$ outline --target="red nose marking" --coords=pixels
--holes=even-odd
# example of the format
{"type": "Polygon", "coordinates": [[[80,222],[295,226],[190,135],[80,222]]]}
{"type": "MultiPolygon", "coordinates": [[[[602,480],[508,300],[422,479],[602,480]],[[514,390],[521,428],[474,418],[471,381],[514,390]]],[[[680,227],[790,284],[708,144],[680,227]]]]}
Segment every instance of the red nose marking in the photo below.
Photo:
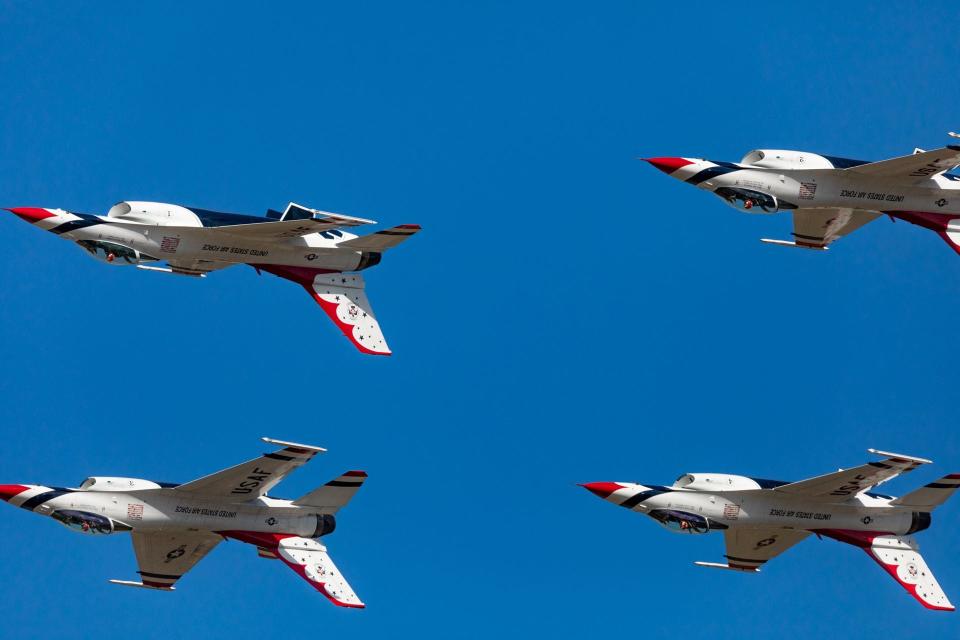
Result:
{"type": "Polygon", "coordinates": [[[579,485],[600,497],[605,499],[614,492],[624,488],[619,484],[611,482],[593,482],[579,485]]]}
{"type": "Polygon", "coordinates": [[[677,157],[659,157],[657,158],[645,158],[643,159],[664,173],[671,174],[683,167],[694,163],[692,161],[677,157]]]}
{"type": "Polygon", "coordinates": [[[35,223],[40,220],[54,216],[56,215],[42,208],[22,207],[20,208],[8,208],[7,210],[13,213],[24,220],[31,223],[35,223]]]}
{"type": "Polygon", "coordinates": [[[9,501],[13,497],[29,489],[28,487],[20,485],[0,485],[0,497],[5,501],[9,501]]]}

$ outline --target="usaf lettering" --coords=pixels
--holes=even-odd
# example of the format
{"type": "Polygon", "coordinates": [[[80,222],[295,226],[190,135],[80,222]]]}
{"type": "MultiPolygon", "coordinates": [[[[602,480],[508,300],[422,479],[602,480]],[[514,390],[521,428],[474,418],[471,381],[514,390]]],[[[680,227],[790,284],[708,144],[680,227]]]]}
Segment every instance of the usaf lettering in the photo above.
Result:
{"type": "Polygon", "coordinates": [[[247,476],[247,479],[243,481],[230,492],[233,494],[249,494],[254,489],[260,486],[271,474],[271,472],[259,469],[259,467],[257,467],[252,470],[251,474],[247,476]]]}

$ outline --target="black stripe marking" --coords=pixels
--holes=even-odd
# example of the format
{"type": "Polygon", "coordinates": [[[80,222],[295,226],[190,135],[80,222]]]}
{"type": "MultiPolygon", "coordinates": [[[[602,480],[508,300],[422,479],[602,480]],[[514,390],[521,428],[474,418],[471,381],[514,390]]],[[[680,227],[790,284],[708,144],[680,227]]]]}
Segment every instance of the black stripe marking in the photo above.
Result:
{"type": "Polygon", "coordinates": [[[763,564],[767,560],[762,560],[746,558],[742,558],[728,555],[723,556],[729,560],[732,560],[736,562],[747,562],[752,563],[763,564]]]}
{"type": "Polygon", "coordinates": [[[867,464],[874,467],[884,469],[889,469],[894,467],[891,465],[879,462],[868,462],[867,464]]]}
{"type": "Polygon", "coordinates": [[[291,461],[296,459],[290,456],[286,456],[276,453],[268,453],[263,455],[264,457],[283,461],[291,461]]]}
{"type": "MultiPolygon", "coordinates": [[[[811,240],[819,242],[823,242],[825,239],[824,237],[810,236],[793,232],[791,233],[795,238],[799,238],[807,240],[811,240]]],[[[874,463],[868,463],[871,464],[876,464],[874,463]]]]}
{"type": "Polygon", "coordinates": [[[56,488],[56,489],[36,495],[26,501],[21,506],[22,509],[31,510],[52,499],[73,492],[63,488],[56,488]]]}
{"type": "Polygon", "coordinates": [[[740,167],[731,168],[720,166],[715,166],[703,170],[686,180],[686,182],[693,185],[697,185],[716,176],[723,175],[740,170],[740,167]]]}
{"type": "Polygon", "coordinates": [[[340,487],[358,487],[362,485],[364,481],[354,482],[336,480],[328,482],[325,486],[340,487]]]}
{"type": "Polygon", "coordinates": [[[50,232],[60,235],[81,229],[102,224],[107,224],[102,220],[91,215],[87,214],[73,214],[81,216],[81,219],[67,222],[50,229],[50,232]]]}
{"type": "Polygon", "coordinates": [[[960,488],[960,485],[952,484],[948,484],[935,482],[927,485],[926,484],[926,488],[936,488],[940,489],[944,488],[955,489],[960,488]]]}
{"type": "Polygon", "coordinates": [[[646,500],[661,494],[670,492],[665,490],[651,489],[651,490],[639,492],[619,505],[627,508],[632,509],[646,500]]]}
{"type": "Polygon", "coordinates": [[[175,580],[179,579],[183,575],[175,575],[163,574],[141,571],[136,572],[144,577],[175,580]]]}
{"type": "Polygon", "coordinates": [[[383,230],[375,233],[374,235],[412,235],[417,232],[413,230],[394,231],[396,230],[383,230]]]}

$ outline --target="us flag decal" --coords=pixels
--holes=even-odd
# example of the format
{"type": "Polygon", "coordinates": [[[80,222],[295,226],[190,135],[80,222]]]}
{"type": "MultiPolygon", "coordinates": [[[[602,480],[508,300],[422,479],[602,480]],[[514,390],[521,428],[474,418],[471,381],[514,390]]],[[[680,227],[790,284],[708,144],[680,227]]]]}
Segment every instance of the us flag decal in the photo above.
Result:
{"type": "Polygon", "coordinates": [[[134,520],[142,520],[143,515],[144,505],[142,504],[128,504],[127,514],[128,518],[134,520]]]}
{"type": "Polygon", "coordinates": [[[734,520],[738,519],[739,514],[740,510],[740,506],[735,504],[725,504],[723,512],[723,518],[730,520],[734,520]]]}
{"type": "Polygon", "coordinates": [[[164,237],[161,243],[160,248],[161,251],[169,253],[175,253],[180,241],[180,237],[164,237]]]}
{"type": "Polygon", "coordinates": [[[799,198],[804,199],[813,199],[817,188],[817,184],[813,182],[801,182],[799,192],[799,198]]]}

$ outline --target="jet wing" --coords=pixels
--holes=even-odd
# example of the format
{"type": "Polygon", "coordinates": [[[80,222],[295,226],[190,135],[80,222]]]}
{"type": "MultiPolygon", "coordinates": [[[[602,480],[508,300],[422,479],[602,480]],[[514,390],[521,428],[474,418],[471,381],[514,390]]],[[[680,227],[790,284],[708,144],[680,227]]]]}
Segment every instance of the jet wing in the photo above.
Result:
{"type": "Polygon", "coordinates": [[[176,582],[219,543],[223,540],[221,536],[209,533],[191,531],[144,533],[134,531],[131,536],[139,567],[141,582],[110,580],[116,584],[166,590],[173,590],[176,582]]]}
{"type": "Polygon", "coordinates": [[[724,530],[727,564],[696,562],[700,566],[755,572],[767,561],[784,552],[797,543],[808,537],[810,532],[780,529],[742,528],[734,528],[724,530]]]}
{"type": "Polygon", "coordinates": [[[918,183],[950,170],[960,164],[960,146],[950,145],[943,148],[861,165],[842,170],[844,171],[876,178],[898,179],[908,183],[918,183]]]}
{"type": "Polygon", "coordinates": [[[326,451],[322,448],[263,438],[265,442],[286,446],[281,449],[218,472],[178,486],[173,491],[216,497],[221,500],[240,502],[252,500],[264,495],[292,471],[310,461],[316,453],[326,451]]]}
{"type": "Polygon", "coordinates": [[[796,245],[807,248],[822,249],[841,237],[854,231],[883,215],[878,212],[845,208],[829,208],[825,209],[800,209],[793,211],[794,239],[796,245]]]}
{"type": "Polygon", "coordinates": [[[902,474],[907,473],[930,461],[924,459],[870,449],[869,452],[885,456],[882,461],[870,462],[864,465],[780,486],[773,489],[775,491],[822,501],[843,501],[902,474]]]}
{"type": "Polygon", "coordinates": [[[351,227],[374,223],[375,221],[336,214],[326,214],[322,217],[224,226],[206,228],[207,232],[223,233],[253,239],[279,240],[292,238],[344,227],[351,227]]]}

